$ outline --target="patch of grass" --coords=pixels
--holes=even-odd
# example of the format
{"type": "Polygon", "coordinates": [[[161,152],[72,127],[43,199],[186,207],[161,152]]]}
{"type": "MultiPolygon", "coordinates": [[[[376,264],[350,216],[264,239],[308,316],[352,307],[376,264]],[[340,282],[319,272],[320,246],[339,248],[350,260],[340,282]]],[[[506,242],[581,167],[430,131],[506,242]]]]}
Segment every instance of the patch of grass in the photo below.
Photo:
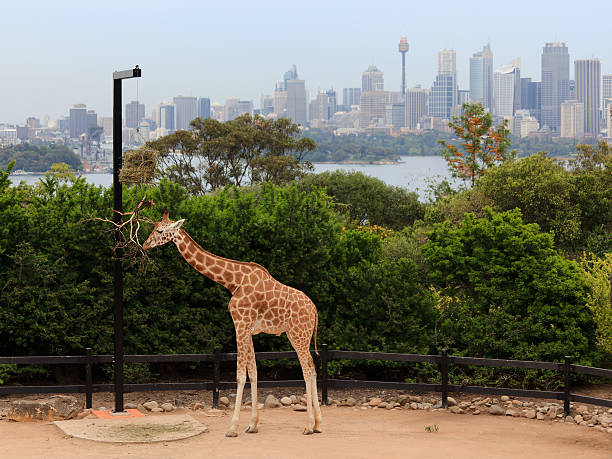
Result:
{"type": "Polygon", "coordinates": [[[429,433],[437,433],[439,430],[439,426],[438,424],[434,424],[432,425],[426,425],[425,427],[425,431],[429,433]]]}

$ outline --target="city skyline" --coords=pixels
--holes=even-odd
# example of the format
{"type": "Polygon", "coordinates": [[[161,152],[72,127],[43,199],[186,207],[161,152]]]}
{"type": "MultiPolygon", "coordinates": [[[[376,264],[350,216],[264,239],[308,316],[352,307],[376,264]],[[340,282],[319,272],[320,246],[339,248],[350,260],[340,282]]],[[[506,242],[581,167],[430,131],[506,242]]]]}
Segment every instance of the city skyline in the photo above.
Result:
{"type": "Polygon", "coordinates": [[[382,2],[374,8],[364,2],[339,2],[331,7],[314,1],[307,7],[281,7],[275,2],[264,2],[256,8],[245,3],[233,8],[200,6],[189,2],[179,2],[172,8],[154,2],[125,4],[110,1],[102,8],[64,1],[60,6],[34,2],[26,6],[6,5],[1,21],[3,38],[11,38],[4,60],[7,70],[0,75],[0,122],[21,123],[29,116],[57,118],[66,114],[70,106],[83,103],[103,117],[111,112],[110,76],[112,71],[139,65],[144,71],[142,81],[125,84],[124,103],[135,100],[145,104],[148,113],[158,103],[178,95],[211,98],[211,102],[222,102],[233,97],[258,103],[262,94],[273,94],[273,85],[291,64],[297,64],[311,99],[321,90],[360,87],[360,75],[370,65],[375,64],[385,74],[385,89],[400,90],[401,70],[397,39],[406,34],[410,48],[406,56],[406,79],[408,89],[418,84],[428,88],[436,77],[438,52],[444,48],[456,50],[457,76],[460,89],[469,89],[469,59],[489,41],[494,52],[494,69],[518,56],[522,57],[521,75],[539,81],[541,49],[546,42],[561,41],[567,43],[571,60],[600,58],[602,74],[612,74],[612,52],[607,45],[606,23],[612,10],[605,2],[591,2],[578,11],[563,7],[564,2],[534,4],[521,1],[515,2],[511,13],[490,4],[484,17],[478,5],[456,5],[443,1],[435,16],[423,6],[403,6],[382,2]],[[113,34],[111,26],[126,31],[139,31],[135,24],[142,28],[141,32],[113,34]],[[360,27],[372,23],[372,32],[364,33],[360,27]],[[589,18],[588,30],[576,27],[589,18]],[[312,34],[312,23],[322,30],[320,34],[312,34]],[[161,22],[165,23],[164,34],[155,28],[161,22]],[[466,23],[474,28],[466,33],[466,23]]]}

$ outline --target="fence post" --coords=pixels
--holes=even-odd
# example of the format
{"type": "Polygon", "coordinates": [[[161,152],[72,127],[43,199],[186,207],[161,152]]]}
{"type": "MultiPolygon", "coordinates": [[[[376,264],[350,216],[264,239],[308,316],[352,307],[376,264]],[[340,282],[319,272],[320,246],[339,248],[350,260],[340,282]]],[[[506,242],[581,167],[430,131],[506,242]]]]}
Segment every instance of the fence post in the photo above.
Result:
{"type": "Polygon", "coordinates": [[[329,358],[328,349],[328,344],[322,344],[321,349],[321,383],[322,403],[323,407],[328,405],[328,362],[329,358]]]}
{"type": "Polygon", "coordinates": [[[92,354],[92,348],[88,347],[86,350],[85,378],[86,380],[86,408],[91,409],[92,407],[92,395],[93,391],[92,374],[92,367],[93,363],[92,354]]]}
{"type": "Polygon", "coordinates": [[[570,403],[571,381],[570,375],[571,371],[571,356],[565,356],[563,369],[564,369],[564,417],[570,416],[570,403]]]}
{"type": "Polygon", "coordinates": [[[448,354],[447,348],[443,348],[441,352],[441,360],[440,365],[442,390],[441,391],[442,398],[441,403],[443,409],[446,409],[448,406],[448,354]]]}
{"type": "Polygon", "coordinates": [[[217,409],[219,404],[219,386],[220,378],[221,348],[217,346],[214,349],[214,362],[213,385],[213,408],[217,409]]]}

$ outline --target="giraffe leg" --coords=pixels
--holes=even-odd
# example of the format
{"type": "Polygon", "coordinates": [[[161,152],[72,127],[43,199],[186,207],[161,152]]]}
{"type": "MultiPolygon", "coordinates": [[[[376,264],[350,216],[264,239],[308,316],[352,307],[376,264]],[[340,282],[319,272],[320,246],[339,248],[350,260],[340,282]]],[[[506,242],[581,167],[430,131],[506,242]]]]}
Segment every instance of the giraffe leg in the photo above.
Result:
{"type": "Polygon", "coordinates": [[[316,375],[316,371],[311,378],[312,395],[312,399],[314,411],[314,427],[313,429],[314,433],[322,433],[321,427],[322,417],[321,409],[319,403],[318,397],[316,375]]]}
{"type": "Polygon", "coordinates": [[[238,428],[241,406],[242,406],[243,392],[246,381],[246,362],[247,362],[245,350],[246,338],[242,332],[240,335],[237,329],[236,331],[237,335],[237,351],[238,349],[237,358],[237,391],[233,415],[230,428],[225,435],[227,437],[238,437],[238,428]]]}
{"type": "Polygon", "coordinates": [[[289,332],[287,332],[288,337],[298,356],[301,365],[306,387],[306,404],[308,420],[303,432],[304,435],[308,435],[314,433],[314,429],[315,421],[313,412],[312,393],[312,378],[315,373],[314,368],[314,364],[307,345],[304,345],[305,340],[301,339],[299,335],[289,332]]]}
{"type": "Polygon", "coordinates": [[[250,423],[246,431],[248,433],[258,433],[258,419],[259,421],[258,408],[257,383],[257,369],[253,346],[252,345],[252,336],[249,336],[251,344],[247,366],[249,380],[251,385],[251,416],[250,423]]]}

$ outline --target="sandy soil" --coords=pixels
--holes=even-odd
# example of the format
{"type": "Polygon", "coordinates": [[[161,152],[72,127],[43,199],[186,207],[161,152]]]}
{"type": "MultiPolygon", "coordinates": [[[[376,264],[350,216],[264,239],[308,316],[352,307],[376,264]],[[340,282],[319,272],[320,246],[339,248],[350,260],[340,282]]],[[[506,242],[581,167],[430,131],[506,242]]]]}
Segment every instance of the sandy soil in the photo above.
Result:
{"type": "MultiPolygon", "coordinates": [[[[182,441],[148,444],[107,444],[67,437],[52,423],[28,423],[0,422],[0,458],[179,458],[183,459],[207,457],[220,458],[377,458],[517,458],[612,458],[612,434],[574,425],[486,415],[454,415],[444,411],[382,410],[361,410],[357,408],[323,407],[324,433],[304,437],[301,433],[307,414],[286,408],[261,410],[259,434],[243,434],[236,438],[224,438],[230,420],[228,412],[212,415],[204,411],[189,413],[209,428],[209,432],[182,441]],[[426,433],[425,426],[438,424],[438,433],[426,433]]],[[[243,410],[241,424],[244,429],[248,423],[249,411],[243,410]]]]}

